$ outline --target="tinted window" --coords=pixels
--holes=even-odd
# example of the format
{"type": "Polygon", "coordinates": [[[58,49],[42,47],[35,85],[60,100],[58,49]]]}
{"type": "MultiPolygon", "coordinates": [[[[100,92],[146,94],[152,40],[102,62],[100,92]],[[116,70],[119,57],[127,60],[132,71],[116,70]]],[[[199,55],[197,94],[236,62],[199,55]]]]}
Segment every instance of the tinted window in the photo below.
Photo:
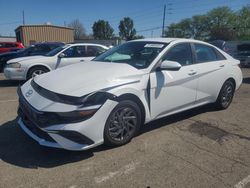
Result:
{"type": "Polygon", "coordinates": [[[74,46],[69,48],[63,52],[65,55],[65,57],[85,57],[85,46],[74,46]]]}
{"type": "Polygon", "coordinates": [[[86,55],[87,57],[96,56],[101,54],[106,51],[104,48],[97,46],[87,46],[87,51],[86,55]]]}
{"type": "Polygon", "coordinates": [[[198,64],[199,63],[212,61],[216,61],[217,59],[217,55],[215,51],[216,50],[211,47],[201,44],[194,44],[195,48],[195,50],[198,64]]]}
{"type": "Polygon", "coordinates": [[[51,50],[47,47],[49,46],[43,45],[36,45],[32,47],[29,49],[29,55],[34,55],[43,54],[48,52],[51,50]]]}
{"type": "Polygon", "coordinates": [[[61,46],[62,45],[48,45],[49,51],[53,50],[61,46]]]}
{"type": "Polygon", "coordinates": [[[168,51],[166,55],[163,59],[164,60],[175,61],[179,63],[183,66],[185,65],[189,65],[193,63],[192,55],[192,51],[190,45],[191,44],[185,43],[181,44],[179,44],[173,47],[168,51]]]}

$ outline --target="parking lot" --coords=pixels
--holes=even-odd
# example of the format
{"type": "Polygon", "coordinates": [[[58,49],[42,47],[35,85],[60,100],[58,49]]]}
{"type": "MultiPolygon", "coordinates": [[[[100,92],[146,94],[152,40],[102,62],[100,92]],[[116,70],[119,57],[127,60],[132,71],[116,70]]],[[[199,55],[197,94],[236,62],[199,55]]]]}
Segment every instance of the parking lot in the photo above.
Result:
{"type": "Polygon", "coordinates": [[[3,74],[0,74],[0,187],[67,187],[71,188],[82,187],[161,187],[190,187],[194,188],[207,187],[250,187],[250,88],[250,69],[243,69],[244,78],[242,87],[236,92],[235,97],[230,107],[223,111],[215,111],[210,105],[161,119],[144,126],[140,134],[127,145],[116,148],[110,148],[103,146],[87,151],[79,152],[73,152],[48,148],[40,146],[21,131],[16,122],[18,101],[16,91],[19,82],[5,80],[3,74]]]}

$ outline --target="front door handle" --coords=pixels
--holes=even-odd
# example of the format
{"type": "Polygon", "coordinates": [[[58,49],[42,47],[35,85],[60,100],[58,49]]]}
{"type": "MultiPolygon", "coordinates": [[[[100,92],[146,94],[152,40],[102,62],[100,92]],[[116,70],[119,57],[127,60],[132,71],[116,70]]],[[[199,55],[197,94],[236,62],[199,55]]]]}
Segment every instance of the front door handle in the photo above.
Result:
{"type": "Polygon", "coordinates": [[[192,70],[187,74],[190,75],[194,75],[198,72],[192,70]]]}
{"type": "Polygon", "coordinates": [[[80,60],[80,62],[84,62],[84,60],[80,60]]]}
{"type": "Polygon", "coordinates": [[[224,64],[220,64],[219,67],[224,67],[226,65],[224,64]]]}

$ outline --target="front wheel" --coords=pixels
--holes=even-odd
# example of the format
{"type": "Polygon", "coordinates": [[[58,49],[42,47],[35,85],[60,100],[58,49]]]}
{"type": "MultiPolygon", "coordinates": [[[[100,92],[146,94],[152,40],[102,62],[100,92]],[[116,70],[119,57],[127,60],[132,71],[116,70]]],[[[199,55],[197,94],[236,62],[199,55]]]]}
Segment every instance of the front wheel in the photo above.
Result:
{"type": "Polygon", "coordinates": [[[49,71],[46,67],[38,66],[36,67],[34,67],[29,70],[27,76],[27,80],[34,77],[38,75],[40,75],[49,71]]]}
{"type": "Polygon", "coordinates": [[[108,118],[105,125],[104,134],[104,143],[107,145],[116,146],[120,146],[125,144],[129,142],[137,133],[140,128],[141,122],[141,111],[137,104],[134,102],[129,100],[126,100],[119,102],[119,104],[113,109],[108,118]]]}
{"type": "Polygon", "coordinates": [[[220,92],[216,102],[216,107],[219,109],[227,109],[230,105],[232,101],[234,94],[235,89],[235,85],[234,85],[233,81],[229,80],[227,80],[223,85],[220,92]]]}

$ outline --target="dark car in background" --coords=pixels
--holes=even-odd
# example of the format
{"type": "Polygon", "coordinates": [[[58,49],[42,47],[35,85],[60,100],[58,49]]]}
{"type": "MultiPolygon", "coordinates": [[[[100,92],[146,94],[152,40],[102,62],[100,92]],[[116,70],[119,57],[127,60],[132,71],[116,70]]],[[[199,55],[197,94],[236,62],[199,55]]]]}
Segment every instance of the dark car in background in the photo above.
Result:
{"type": "Polygon", "coordinates": [[[0,54],[3,53],[12,51],[16,51],[21,49],[24,48],[23,44],[19,42],[0,42],[0,54]]]}
{"type": "Polygon", "coordinates": [[[240,60],[241,66],[244,67],[250,67],[250,42],[246,43],[248,42],[243,42],[245,43],[242,43],[237,46],[237,50],[238,52],[236,56],[234,57],[239,60],[240,60]]]}
{"type": "Polygon", "coordinates": [[[237,44],[234,42],[230,42],[222,40],[215,40],[210,42],[209,43],[211,44],[226,52],[230,55],[234,57],[237,53],[237,44]]]}
{"type": "Polygon", "coordinates": [[[30,56],[40,55],[44,55],[51,51],[52,50],[56,48],[64,45],[64,43],[60,42],[45,42],[43,43],[38,43],[30,46],[21,50],[15,52],[11,52],[0,54],[0,72],[3,72],[3,69],[7,61],[16,58],[30,56]]]}
{"type": "Polygon", "coordinates": [[[250,41],[228,41],[220,40],[210,41],[209,43],[221,49],[226,52],[230,55],[236,59],[240,60],[240,63],[241,67],[249,67],[250,65],[250,41]]]}

